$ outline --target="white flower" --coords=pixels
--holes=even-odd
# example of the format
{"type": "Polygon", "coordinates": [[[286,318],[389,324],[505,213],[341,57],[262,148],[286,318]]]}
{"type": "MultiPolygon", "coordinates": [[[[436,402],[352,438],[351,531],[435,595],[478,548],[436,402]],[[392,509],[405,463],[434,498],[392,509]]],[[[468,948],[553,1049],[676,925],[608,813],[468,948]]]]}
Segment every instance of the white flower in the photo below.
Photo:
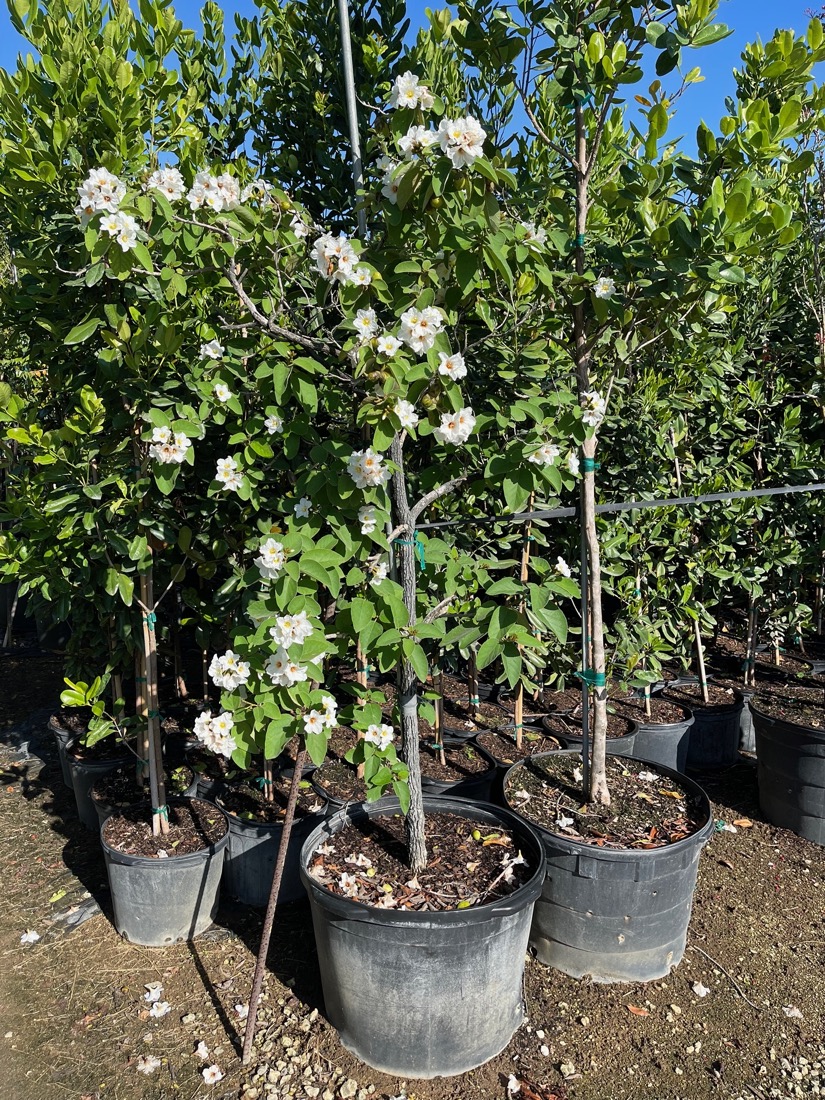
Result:
{"type": "Polygon", "coordinates": [[[427,307],[421,310],[413,308],[404,312],[400,319],[401,323],[399,333],[401,341],[419,355],[423,355],[432,348],[437,334],[443,329],[444,321],[441,313],[436,307],[427,307]]]}
{"type": "Polygon", "coordinates": [[[317,269],[322,276],[332,282],[350,283],[357,280],[353,279],[355,264],[357,260],[357,253],[344,234],[334,237],[330,234],[324,234],[315,241],[313,248],[313,253],[316,263],[317,269]]]}
{"type": "Polygon", "coordinates": [[[396,205],[402,174],[396,175],[394,167],[385,172],[382,182],[381,193],[383,197],[387,198],[392,205],[396,205]]]}
{"type": "Polygon", "coordinates": [[[317,710],[313,710],[304,716],[304,730],[306,735],[323,733],[327,726],[326,718],[323,712],[317,710]]]}
{"type": "Polygon", "coordinates": [[[521,1091],[521,1085],[517,1078],[512,1074],[510,1074],[507,1081],[507,1091],[509,1096],[513,1096],[521,1091]]]}
{"type": "Polygon", "coordinates": [[[270,634],[278,646],[286,650],[293,644],[303,644],[313,633],[313,628],[304,610],[292,615],[277,616],[275,626],[270,629],[270,634]]]}
{"type": "Polygon", "coordinates": [[[135,218],[129,215],[118,212],[108,216],[101,221],[101,229],[114,237],[124,253],[133,247],[137,240],[138,224],[135,218]]]}
{"type": "Polygon", "coordinates": [[[187,199],[192,211],[206,207],[217,213],[237,207],[241,202],[240,186],[237,180],[226,172],[216,177],[205,171],[201,171],[196,175],[192,186],[187,194],[187,199]]]}
{"type": "Polygon", "coordinates": [[[369,743],[376,745],[380,752],[386,750],[394,739],[394,731],[392,726],[387,724],[370,724],[366,730],[364,740],[369,743]]]}
{"type": "Polygon", "coordinates": [[[547,239],[547,230],[543,227],[538,227],[532,222],[521,222],[520,225],[525,230],[524,242],[528,247],[535,248],[543,247],[546,243],[547,239]]]}
{"type": "Polygon", "coordinates": [[[545,443],[536,451],[528,457],[528,461],[539,465],[548,466],[553,464],[560,454],[559,448],[553,444],[545,443]]]}
{"type": "Polygon", "coordinates": [[[294,513],[297,518],[307,518],[311,512],[313,507],[311,499],[307,497],[303,497],[297,502],[296,502],[293,508],[294,513]]]}
{"type": "Polygon", "coordinates": [[[206,719],[210,712],[206,711],[195,722],[195,731],[199,739],[208,749],[216,754],[229,758],[238,746],[231,732],[234,727],[234,720],[230,712],[223,712],[215,717],[206,719]]]}
{"type": "Polygon", "coordinates": [[[327,727],[332,727],[336,724],[337,718],[337,704],[335,700],[332,696],[322,696],[322,701],[324,720],[327,727]]]}
{"type": "Polygon", "coordinates": [[[371,447],[366,450],[353,452],[348,461],[348,472],[358,488],[363,489],[385,485],[391,478],[391,471],[383,466],[384,456],[375,452],[371,447]]]}
{"type": "Polygon", "coordinates": [[[235,1012],[240,1020],[244,1020],[248,1017],[249,1009],[248,1004],[236,1004],[234,1007],[235,1012]]]}
{"type": "Polygon", "coordinates": [[[213,716],[211,710],[204,710],[196,718],[193,724],[193,731],[196,737],[200,740],[204,740],[210,729],[213,716]]]}
{"type": "Polygon", "coordinates": [[[710,993],[710,989],[697,980],[692,986],[693,991],[698,997],[703,998],[710,993]]]}
{"type": "Polygon", "coordinates": [[[222,403],[224,403],[231,399],[234,395],[227,385],[224,383],[220,382],[215,384],[214,391],[215,397],[222,403]]]}
{"type": "Polygon", "coordinates": [[[371,534],[376,530],[377,524],[376,511],[374,506],[367,505],[359,508],[358,515],[358,519],[361,525],[361,533],[365,535],[371,534]]]}
{"type": "Polygon", "coordinates": [[[242,661],[231,649],[221,656],[215,653],[209,667],[209,674],[216,686],[229,690],[234,690],[238,687],[247,683],[250,675],[250,666],[248,662],[242,661]]]}
{"type": "Polygon", "coordinates": [[[144,1000],[149,1003],[153,1003],[159,1000],[163,993],[163,987],[161,983],[157,982],[153,982],[145,984],[146,993],[144,995],[144,1000]]]}
{"type": "Polygon", "coordinates": [[[583,414],[582,418],[585,424],[594,428],[599,426],[605,416],[606,402],[598,391],[592,391],[581,394],[580,403],[583,414]]]}
{"type": "Polygon", "coordinates": [[[412,403],[403,399],[398,399],[394,408],[394,413],[398,418],[402,427],[407,430],[415,429],[419,422],[419,418],[412,403]]]}
{"type": "Polygon", "coordinates": [[[238,466],[234,459],[229,457],[217,460],[215,480],[222,484],[224,489],[230,491],[235,491],[241,486],[243,478],[238,466]]]}
{"type": "Polygon", "coordinates": [[[284,423],[282,417],[277,414],[271,414],[264,420],[264,425],[269,435],[283,433],[284,427],[284,423]]]}
{"type": "Polygon", "coordinates": [[[392,108],[415,108],[420,107],[425,110],[430,110],[435,100],[427,87],[419,83],[419,77],[411,72],[407,71],[395,79],[391,90],[389,103],[392,108]]]}
{"type": "Polygon", "coordinates": [[[370,585],[374,586],[379,585],[388,575],[389,568],[387,562],[376,562],[368,565],[368,571],[371,575],[370,585]]]}
{"type": "Polygon", "coordinates": [[[566,458],[566,462],[569,472],[574,475],[578,475],[580,472],[580,461],[575,452],[570,452],[566,458]]]}
{"type": "Polygon", "coordinates": [[[648,782],[655,782],[660,778],[656,773],[649,771],[639,771],[637,778],[643,781],[648,782]]]}
{"type": "Polygon", "coordinates": [[[439,361],[438,373],[456,381],[467,376],[467,371],[464,359],[462,355],[458,353],[448,354],[441,352],[439,355],[439,361]]]}
{"type": "Polygon", "coordinates": [[[483,144],[487,134],[476,119],[469,115],[455,119],[444,119],[440,122],[438,130],[438,139],[442,150],[455,168],[470,167],[483,153],[483,144]]]}
{"type": "Polygon", "coordinates": [[[270,193],[272,189],[272,185],[267,181],[262,179],[254,179],[243,188],[240,193],[240,199],[241,203],[248,203],[251,199],[256,201],[262,206],[267,206],[270,202],[270,193]]]}
{"type": "Polygon", "coordinates": [[[295,213],[290,222],[290,228],[296,237],[300,239],[307,237],[310,231],[309,227],[304,223],[299,214],[295,213]]]}
{"type": "Polygon", "coordinates": [[[376,342],[376,346],[378,353],[389,358],[393,357],[402,346],[401,341],[394,336],[388,333],[384,333],[376,342]]]}
{"type": "Polygon", "coordinates": [[[264,580],[275,580],[280,574],[286,562],[286,557],[283,546],[273,538],[268,538],[259,548],[259,556],[253,560],[264,580]]]}
{"type": "Polygon", "coordinates": [[[161,1059],[154,1055],[150,1054],[140,1056],[137,1061],[136,1066],[138,1072],[149,1075],[155,1072],[161,1065],[161,1059]]]}
{"type": "Polygon", "coordinates": [[[210,1085],[219,1082],[224,1076],[223,1071],[216,1065],[214,1064],[201,1070],[205,1083],[210,1085]]]}
{"type": "Polygon", "coordinates": [[[153,441],[149,448],[150,457],[163,464],[180,464],[185,461],[191,442],[184,433],[176,433],[172,438],[170,428],[156,429],[153,434],[153,441]],[[167,432],[171,438],[163,441],[155,441],[154,436],[160,432],[167,432]]]}
{"type": "Polygon", "coordinates": [[[201,358],[207,358],[215,360],[219,360],[224,356],[225,349],[216,338],[208,342],[201,345],[199,353],[201,358]]]}
{"type": "Polygon", "coordinates": [[[34,930],[26,930],[20,939],[20,944],[31,944],[40,940],[40,935],[34,930]]]}
{"type": "Polygon", "coordinates": [[[152,1004],[149,1010],[149,1015],[154,1018],[161,1018],[168,1014],[171,1010],[171,1005],[165,1001],[157,1001],[152,1004]]]}
{"type": "Polygon", "coordinates": [[[144,185],[146,191],[157,191],[165,196],[169,202],[175,202],[183,197],[184,189],[183,177],[178,169],[173,167],[165,167],[156,170],[151,174],[144,185]]]}
{"type": "Polygon", "coordinates": [[[75,211],[85,223],[97,212],[105,212],[116,213],[126,193],[126,187],[120,179],[106,169],[98,167],[91,170],[86,179],[77,189],[79,201],[75,211]]]}
{"type": "Polygon", "coordinates": [[[205,1041],[201,1040],[197,1046],[194,1053],[200,1060],[205,1061],[209,1058],[210,1054],[208,1047],[205,1041]]]}
{"type": "Polygon", "coordinates": [[[476,420],[472,408],[466,407],[455,413],[444,413],[441,418],[441,425],[434,429],[433,434],[439,442],[457,445],[465,443],[474,429],[476,420]]]}
{"type": "Polygon", "coordinates": [[[268,659],[265,666],[265,671],[276,686],[288,687],[297,682],[306,681],[307,677],[306,667],[298,665],[290,659],[286,649],[280,647],[268,659]]]}
{"type": "Polygon", "coordinates": [[[368,267],[364,266],[359,266],[352,271],[347,281],[353,285],[365,287],[370,285],[372,281],[372,273],[368,267]]]}
{"type": "Polygon", "coordinates": [[[356,875],[342,873],[339,879],[339,886],[343,894],[350,897],[357,897],[359,890],[358,880],[356,875]]]}
{"type": "Polygon", "coordinates": [[[371,308],[366,309],[359,309],[353,322],[353,325],[362,343],[368,340],[376,333],[378,328],[375,310],[371,308]]]}
{"type": "Polygon", "coordinates": [[[563,557],[558,556],[556,565],[554,566],[555,572],[564,577],[570,578],[572,574],[570,567],[563,557]]]}
{"type": "Polygon", "coordinates": [[[422,125],[413,125],[407,133],[398,140],[398,147],[408,161],[415,156],[425,151],[438,141],[438,137],[435,132],[422,125]]]}
{"type": "Polygon", "coordinates": [[[556,824],[559,828],[568,829],[574,824],[574,820],[572,817],[564,815],[559,815],[556,820],[556,824]]]}
{"type": "Polygon", "coordinates": [[[615,282],[611,277],[602,276],[596,280],[593,286],[593,291],[596,298],[603,299],[608,299],[612,298],[616,291],[615,282]]]}

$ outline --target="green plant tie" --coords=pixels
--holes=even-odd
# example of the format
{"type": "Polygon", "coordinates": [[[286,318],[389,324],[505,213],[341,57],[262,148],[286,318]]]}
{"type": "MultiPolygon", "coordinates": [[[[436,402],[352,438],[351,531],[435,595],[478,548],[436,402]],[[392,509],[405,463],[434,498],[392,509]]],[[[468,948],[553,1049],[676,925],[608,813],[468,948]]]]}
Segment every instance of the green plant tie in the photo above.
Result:
{"type": "Polygon", "coordinates": [[[589,93],[584,96],[575,96],[575,103],[581,107],[586,107],[593,104],[593,93],[589,93]]]}
{"type": "Polygon", "coordinates": [[[393,540],[395,544],[409,546],[413,546],[417,555],[421,571],[424,571],[426,566],[425,549],[423,542],[421,541],[419,533],[415,530],[413,540],[397,539],[393,540]]]}
{"type": "Polygon", "coordinates": [[[169,806],[165,804],[153,809],[153,814],[165,818],[168,822],[169,816],[169,806]]]}
{"type": "Polygon", "coordinates": [[[148,626],[149,630],[154,630],[155,625],[157,621],[157,617],[155,612],[149,612],[146,616],[144,620],[148,626]]]}
{"type": "Polygon", "coordinates": [[[479,706],[480,704],[480,700],[478,696],[471,696],[471,697],[470,701],[472,706],[479,706]]]}
{"type": "Polygon", "coordinates": [[[371,665],[365,665],[364,667],[355,669],[357,673],[364,673],[369,674],[371,670],[371,665]]]}
{"type": "Polygon", "coordinates": [[[432,742],[432,749],[439,751],[443,751],[444,747],[443,743],[432,742]]]}
{"type": "Polygon", "coordinates": [[[584,457],[582,461],[582,467],[585,472],[593,472],[600,468],[601,464],[596,462],[593,458],[584,457]]]}
{"type": "Polygon", "coordinates": [[[579,248],[583,248],[585,244],[585,234],[577,234],[574,240],[574,247],[579,248]]]}
{"type": "Polygon", "coordinates": [[[136,766],[141,772],[146,770],[149,766],[149,759],[138,759],[136,766]]]}
{"type": "Polygon", "coordinates": [[[143,676],[135,676],[135,681],[141,683],[139,682],[145,683],[147,682],[147,678],[143,676]]]}
{"type": "Polygon", "coordinates": [[[274,783],[274,781],[263,777],[257,777],[255,780],[256,786],[257,784],[262,791],[266,786],[272,786],[274,783]]]}
{"type": "Polygon", "coordinates": [[[591,687],[598,688],[606,687],[606,674],[598,672],[592,669],[588,669],[583,671],[578,671],[574,674],[591,687]]]}
{"type": "Polygon", "coordinates": [[[744,658],[742,662],[742,669],[746,671],[756,663],[752,658],[744,658]]]}
{"type": "Polygon", "coordinates": [[[158,710],[147,710],[147,717],[152,718],[160,718],[162,713],[158,710]]]}
{"type": "Polygon", "coordinates": [[[635,588],[634,591],[634,596],[638,598],[639,597],[641,596],[641,589],[639,588],[635,588]]]}
{"type": "Polygon", "coordinates": [[[523,723],[519,723],[514,725],[514,731],[519,731],[523,729],[523,723]]]}
{"type": "Polygon", "coordinates": [[[719,833],[725,830],[725,824],[724,820],[717,820],[715,823],[715,832],[719,833]]]}

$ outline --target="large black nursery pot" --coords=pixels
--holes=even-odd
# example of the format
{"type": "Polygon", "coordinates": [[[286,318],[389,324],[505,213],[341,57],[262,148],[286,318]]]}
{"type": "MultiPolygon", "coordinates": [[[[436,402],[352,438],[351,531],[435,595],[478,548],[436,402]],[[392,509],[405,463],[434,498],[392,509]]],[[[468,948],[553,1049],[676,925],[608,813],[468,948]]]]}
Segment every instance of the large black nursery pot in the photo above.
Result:
{"type": "MultiPolygon", "coordinates": [[[[119,934],[130,942],[152,947],[164,947],[180,941],[190,940],[207,929],[213,922],[217,912],[224,855],[229,842],[229,828],[224,813],[212,803],[206,803],[211,815],[218,815],[224,822],[225,832],[219,840],[194,853],[164,858],[128,854],[113,848],[106,840],[107,825],[116,818],[110,817],[101,829],[101,839],[112,898],[115,926],[119,934]]],[[[134,811],[151,817],[151,806],[144,805],[134,811]]],[[[170,809],[189,800],[170,800],[170,809]]]]}
{"type": "MultiPolygon", "coordinates": [[[[744,700],[741,693],[734,691],[734,702],[727,704],[704,704],[700,698],[692,707],[694,722],[690,729],[686,767],[694,769],[711,769],[727,767],[738,761],[741,735],[741,717],[744,707],[744,700]]],[[[677,680],[673,686],[697,684],[699,680],[691,676],[677,680]]]]}
{"type": "Polygon", "coordinates": [[[66,743],[65,753],[72,781],[79,818],[88,830],[95,832],[99,831],[100,825],[97,811],[91,797],[91,788],[98,779],[134,762],[136,758],[134,753],[125,748],[113,751],[111,755],[105,758],[91,758],[82,756],[83,745],[78,737],[66,743]]]}
{"type": "Polygon", "coordinates": [[[447,812],[509,830],[517,837],[519,848],[534,870],[529,880],[505,899],[462,910],[423,912],[375,908],[328,891],[306,871],[315,849],[360,815],[375,817],[400,813],[398,800],[389,799],[349,808],[324,821],[306,840],[301,854],[301,874],[310,899],[327,1016],[346,1047],[372,1068],[400,1077],[424,1079],[461,1074],[483,1064],[502,1050],[523,1020],[522,979],[533,908],[544,882],[544,856],[538,836],[523,820],[505,809],[439,796],[424,796],[424,812],[447,812]]]}
{"type": "Polygon", "coordinates": [[[495,759],[480,746],[475,743],[471,743],[465,738],[455,738],[444,735],[443,740],[444,748],[456,748],[475,753],[485,762],[486,767],[482,772],[470,773],[458,780],[439,780],[422,776],[422,790],[425,795],[440,795],[482,802],[486,802],[491,799],[497,772],[495,759]]]}
{"type": "Polygon", "coordinates": [[[61,723],[58,715],[52,715],[48,721],[48,730],[55,738],[63,781],[69,789],[74,790],[73,786],[71,772],[66,754],[66,748],[69,742],[77,736],[77,731],[73,732],[61,723]]]}
{"type": "Polygon", "coordinates": [[[789,829],[798,835],[825,846],[825,730],[806,726],[770,716],[760,711],[757,698],[751,706],[756,746],[759,801],[763,813],[772,824],[789,829]]]}
{"type": "MultiPolygon", "coordinates": [[[[683,958],[701,851],[715,829],[709,800],[701,788],[685,776],[657,763],[656,771],[678,780],[701,805],[705,822],[695,834],[666,847],[655,849],[606,849],[562,836],[530,822],[541,837],[546,855],[546,876],[541,896],[536,904],[530,942],[541,962],[576,978],[588,978],[596,982],[645,982],[664,978],[683,958]]],[[[530,760],[511,769],[505,781],[505,797],[511,774],[530,760]]],[[[647,761],[629,760],[643,768],[647,761]]],[[[531,758],[538,761],[548,753],[531,758]]]]}
{"type": "Polygon", "coordinates": [[[681,721],[669,723],[638,723],[632,756],[681,772],[687,765],[691,729],[695,721],[693,712],[685,707],[685,718],[681,721]]]}

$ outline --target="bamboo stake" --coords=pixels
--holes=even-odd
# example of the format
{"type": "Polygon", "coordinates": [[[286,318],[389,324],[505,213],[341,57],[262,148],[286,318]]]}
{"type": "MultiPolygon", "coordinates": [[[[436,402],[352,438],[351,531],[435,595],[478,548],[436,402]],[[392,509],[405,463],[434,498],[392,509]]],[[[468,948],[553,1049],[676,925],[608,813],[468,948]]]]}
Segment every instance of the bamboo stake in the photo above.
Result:
{"type": "MultiPolygon", "coordinates": [[[[524,686],[521,678],[516,689],[514,713],[515,738],[517,747],[521,749],[523,745],[524,686]]],[[[524,529],[520,574],[520,580],[523,585],[527,582],[529,575],[529,570],[531,531],[531,521],[527,520],[524,529]]],[[[526,601],[523,592],[519,602],[519,613],[523,616],[526,612],[526,601]]],[[[535,494],[531,492],[527,504],[528,511],[532,512],[535,500],[535,494]]],[[[520,655],[523,647],[518,646],[520,655]]]]}
{"type": "Polygon", "coordinates": [[[260,945],[255,968],[243,1045],[242,1062],[247,1065],[250,1060],[255,1033],[258,1008],[280,887],[283,875],[287,852],[292,830],[303,767],[307,758],[306,749],[301,749],[297,755],[284,820],[262,932],[260,945]]]}
{"type": "Polygon", "coordinates": [[[756,602],[751,595],[749,602],[748,629],[746,649],[744,682],[746,686],[755,686],[755,652],[757,619],[756,602]]]}
{"type": "Polygon", "coordinates": [[[275,773],[274,764],[272,760],[265,759],[263,765],[263,788],[264,800],[270,803],[275,801],[274,792],[275,773]]]}
{"type": "Polygon", "coordinates": [[[698,618],[694,622],[694,633],[697,655],[697,659],[699,671],[699,677],[703,703],[707,705],[710,701],[707,682],[704,655],[704,650],[698,618]]]}
{"type": "Polygon", "coordinates": [[[435,702],[435,733],[439,762],[446,767],[446,760],[444,746],[444,716],[443,693],[443,672],[440,666],[440,655],[437,655],[432,674],[433,687],[437,695],[435,702]]]}
{"type": "MultiPolygon", "coordinates": [[[[356,682],[363,688],[365,693],[368,686],[368,666],[366,662],[366,657],[359,640],[356,645],[356,682]]],[[[365,767],[364,763],[357,765],[357,775],[359,779],[363,779],[365,767]]],[[[357,700],[358,706],[363,706],[365,702],[365,696],[359,693],[357,700]]],[[[363,740],[364,736],[363,731],[358,730],[357,735],[359,740],[363,740]]]]}
{"type": "Polygon", "coordinates": [[[471,720],[478,721],[480,717],[479,712],[480,703],[475,648],[473,647],[470,651],[468,659],[468,678],[469,708],[471,720]]]}
{"type": "Polygon", "coordinates": [[[140,578],[141,598],[144,613],[142,617],[146,674],[147,722],[149,773],[152,802],[152,826],[154,835],[167,835],[169,830],[168,810],[162,764],[156,640],[153,586],[153,571],[151,566],[140,578]]]}

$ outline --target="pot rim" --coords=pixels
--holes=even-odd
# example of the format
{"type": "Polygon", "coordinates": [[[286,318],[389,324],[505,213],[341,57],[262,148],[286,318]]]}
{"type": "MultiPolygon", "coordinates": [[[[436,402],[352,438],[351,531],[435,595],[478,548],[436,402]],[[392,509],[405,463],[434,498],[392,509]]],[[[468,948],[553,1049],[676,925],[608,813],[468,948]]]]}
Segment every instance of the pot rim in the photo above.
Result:
{"type": "Polygon", "coordinates": [[[749,705],[752,715],[771,723],[776,724],[781,723],[795,728],[806,733],[817,735],[825,739],[825,728],[819,728],[808,726],[782,718],[777,718],[762,711],[751,702],[749,705]]]}
{"type": "MultiPolygon", "coordinates": [[[[188,854],[161,859],[157,857],[122,852],[107,842],[103,834],[109,822],[118,816],[118,809],[100,825],[100,842],[106,856],[125,864],[180,865],[188,861],[199,861],[220,851],[229,843],[230,831],[228,818],[224,811],[213,803],[196,796],[187,798],[177,797],[169,799],[169,805],[197,801],[202,802],[209,807],[211,811],[219,813],[224,820],[225,828],[224,834],[209,845],[188,854]]],[[[148,809],[151,814],[151,803],[144,803],[130,806],[128,810],[148,809]]]]}

